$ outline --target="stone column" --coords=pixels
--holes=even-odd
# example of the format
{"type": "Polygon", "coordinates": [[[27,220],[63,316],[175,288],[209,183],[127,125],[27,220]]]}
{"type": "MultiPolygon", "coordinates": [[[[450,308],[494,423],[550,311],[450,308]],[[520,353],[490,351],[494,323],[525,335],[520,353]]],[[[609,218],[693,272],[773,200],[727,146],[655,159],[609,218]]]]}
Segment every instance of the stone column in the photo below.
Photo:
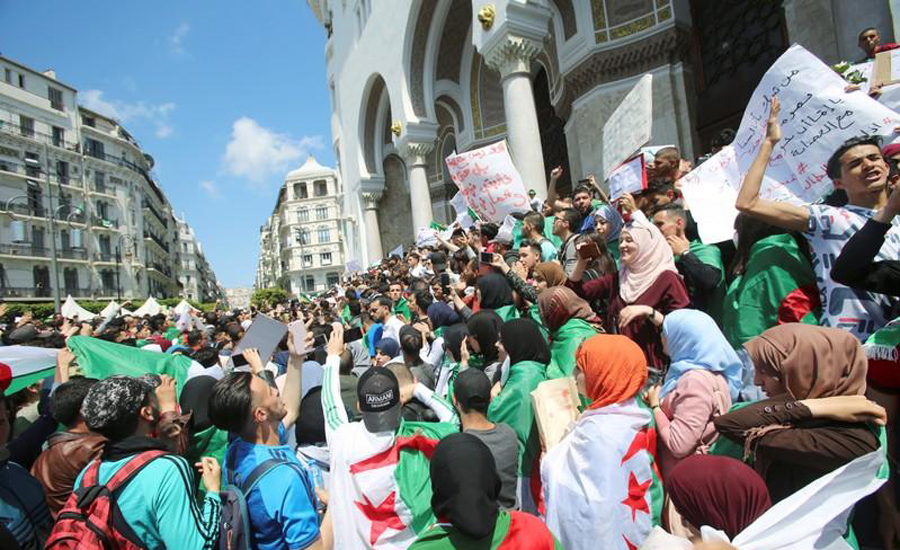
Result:
{"type": "Polygon", "coordinates": [[[382,196],[381,194],[369,192],[365,192],[360,196],[363,202],[364,212],[364,226],[366,245],[367,261],[364,265],[368,265],[383,258],[383,253],[377,211],[378,203],[382,196]]]}
{"type": "Polygon", "coordinates": [[[539,197],[547,197],[546,178],[541,141],[530,73],[531,60],[543,49],[541,43],[533,39],[507,35],[484,52],[485,63],[501,73],[508,140],[512,157],[517,168],[522,176],[527,189],[534,189],[539,197]]]}
{"type": "Polygon", "coordinates": [[[420,228],[429,226],[433,220],[432,207],[426,169],[426,155],[430,153],[434,146],[434,142],[408,142],[403,145],[400,150],[407,167],[414,237],[420,228]]]}

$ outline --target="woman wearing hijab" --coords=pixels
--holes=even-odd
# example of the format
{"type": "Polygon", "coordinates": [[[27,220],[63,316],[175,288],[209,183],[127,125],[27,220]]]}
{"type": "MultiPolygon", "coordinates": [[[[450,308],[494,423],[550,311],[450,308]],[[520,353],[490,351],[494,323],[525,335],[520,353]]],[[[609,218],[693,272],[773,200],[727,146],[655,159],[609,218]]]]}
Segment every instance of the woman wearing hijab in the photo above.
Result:
{"type": "Polygon", "coordinates": [[[560,286],[565,284],[566,278],[565,273],[561,265],[555,262],[541,262],[536,265],[533,271],[535,286],[539,293],[550,287],[560,286]]]}
{"type": "Polygon", "coordinates": [[[450,306],[443,302],[435,301],[428,306],[427,310],[428,322],[434,338],[431,342],[425,341],[423,345],[427,346],[423,350],[423,361],[439,369],[443,362],[444,356],[444,343],[443,334],[447,327],[463,323],[462,319],[450,306]]]}
{"type": "Polygon", "coordinates": [[[398,342],[392,338],[381,338],[375,345],[376,352],[373,361],[373,365],[377,367],[383,367],[392,359],[396,358],[400,353],[400,346],[398,342]]]}
{"type": "Polygon", "coordinates": [[[468,328],[466,324],[461,323],[447,326],[443,334],[443,346],[444,350],[443,359],[436,376],[437,380],[434,392],[441,397],[446,399],[453,394],[453,383],[460,372],[462,360],[468,334],[468,328]]]}
{"type": "Polygon", "coordinates": [[[492,272],[479,277],[476,283],[479,303],[482,310],[486,309],[495,311],[503,321],[519,318],[518,312],[514,305],[512,289],[504,276],[498,273],[492,272]]]}
{"type": "Polygon", "coordinates": [[[532,475],[538,476],[538,464],[541,447],[530,394],[546,377],[545,372],[550,359],[550,351],[537,324],[530,319],[516,319],[502,325],[499,342],[509,359],[509,374],[499,394],[491,401],[487,414],[488,420],[495,423],[506,423],[517,433],[520,463],[519,469],[518,500],[526,511],[537,511],[536,500],[530,492],[532,475]]]}
{"type": "Polygon", "coordinates": [[[659,331],[652,323],[640,317],[632,306],[643,305],[665,314],[689,306],[690,299],[682,279],[677,270],[671,249],[658,229],[639,211],[632,211],[631,222],[621,231],[620,246],[621,255],[619,271],[583,283],[582,276],[588,261],[579,256],[575,268],[566,284],[580,296],[591,303],[598,299],[607,304],[604,326],[611,331],[615,330],[633,340],[644,350],[649,366],[662,371],[667,364],[659,331]]]}
{"type": "Polygon", "coordinates": [[[522,512],[501,510],[498,501],[502,483],[497,473],[495,463],[488,447],[475,436],[463,432],[445,436],[437,445],[431,460],[430,471],[432,494],[431,505],[438,522],[422,533],[408,549],[413,550],[496,550],[507,549],[530,550],[561,550],[562,548],[547,528],[537,517],[522,512]]]}
{"type": "Polygon", "coordinates": [[[593,214],[595,223],[595,231],[601,235],[606,241],[608,250],[612,258],[617,266],[620,259],[619,242],[621,231],[624,225],[624,220],[617,210],[612,206],[608,204],[603,204],[594,210],[593,214]]]}
{"type": "MultiPolygon", "coordinates": [[[[649,389],[643,398],[652,409],[660,442],[660,463],[663,476],[682,459],[693,454],[706,452],[718,436],[712,419],[726,413],[737,398],[742,385],[742,363],[711,317],[703,312],[691,309],[682,309],[671,313],[662,320],[662,330],[667,352],[671,362],[662,386],[656,386],[649,389]]],[[[660,322],[658,313],[651,322],[660,322]]]]}
{"type": "Polygon", "coordinates": [[[884,422],[885,410],[865,397],[866,356],[858,340],[846,330],[791,323],[769,329],[744,345],[756,369],[754,382],[770,397],[716,418],[713,422],[720,434],[744,446],[745,458],[751,459],[755,468],[765,479],[773,502],[778,502],[814,480],[854,459],[879,448],[879,433],[884,422]]]}
{"type": "Polygon", "coordinates": [[[541,320],[550,333],[550,345],[551,363],[547,370],[547,379],[553,379],[571,376],[575,369],[575,359],[576,351],[583,341],[603,331],[601,322],[585,300],[579,298],[569,287],[557,286],[548,289],[540,294],[538,300],[541,320]]]}
{"type": "Polygon", "coordinates": [[[475,367],[483,370],[493,383],[499,381],[503,359],[499,357],[499,351],[496,346],[500,333],[500,328],[503,322],[499,315],[491,309],[480,311],[471,316],[467,322],[468,333],[467,342],[469,348],[476,355],[466,362],[461,368],[475,367]]]}
{"type": "MultiPolygon", "coordinates": [[[[190,379],[184,384],[179,397],[179,404],[182,414],[190,414],[187,430],[190,435],[184,457],[191,463],[199,462],[202,456],[211,456],[223,463],[228,443],[228,433],[215,427],[209,417],[209,398],[217,379],[207,375],[201,375],[190,379]]],[[[205,488],[200,479],[196,479],[194,483],[201,495],[205,493],[205,488]]]]}
{"type": "Polygon", "coordinates": [[[585,341],[577,350],[575,375],[578,391],[592,402],[562,441],[548,451],[541,461],[541,473],[547,525],[567,550],[578,550],[640,547],[654,524],[658,524],[661,501],[661,487],[654,464],[655,440],[650,429],[651,415],[634,400],[648,378],[646,359],[637,344],[624,336],[599,334],[585,341]]]}

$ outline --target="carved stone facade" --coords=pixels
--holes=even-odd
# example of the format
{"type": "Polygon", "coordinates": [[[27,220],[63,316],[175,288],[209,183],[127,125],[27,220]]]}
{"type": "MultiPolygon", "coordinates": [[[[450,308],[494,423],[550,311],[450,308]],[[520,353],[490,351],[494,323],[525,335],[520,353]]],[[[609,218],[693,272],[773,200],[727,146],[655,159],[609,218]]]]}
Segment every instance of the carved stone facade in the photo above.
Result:
{"type": "Polygon", "coordinates": [[[885,41],[894,41],[894,20],[884,0],[775,0],[771,2],[730,2],[725,5],[694,0],[390,0],[306,0],[329,34],[325,45],[328,86],[333,89],[334,143],[338,167],[346,187],[344,209],[358,221],[347,258],[370,264],[397,245],[413,243],[416,224],[428,219],[445,221],[453,215],[446,203],[455,188],[447,179],[442,159],[449,153],[468,150],[507,138],[515,162],[530,186],[542,194],[546,172],[560,162],[574,181],[600,169],[601,147],[599,136],[604,122],[641,74],[653,73],[653,144],[676,144],[687,159],[707,152],[710,137],[733,124],[743,110],[746,90],[752,90],[772,58],[796,41],[829,63],[859,57],[853,37],[865,26],[877,25],[885,41]],[[432,205],[426,216],[422,206],[426,200],[432,205]],[[427,158],[413,151],[428,150],[427,158]],[[399,135],[390,131],[399,122],[399,135]]]}

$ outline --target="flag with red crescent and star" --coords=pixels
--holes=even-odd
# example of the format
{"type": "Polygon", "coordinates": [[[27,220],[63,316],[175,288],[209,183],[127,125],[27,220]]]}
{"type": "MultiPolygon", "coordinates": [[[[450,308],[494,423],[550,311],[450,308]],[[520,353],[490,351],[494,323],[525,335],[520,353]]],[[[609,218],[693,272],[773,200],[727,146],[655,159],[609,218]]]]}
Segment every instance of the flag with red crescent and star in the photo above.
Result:
{"type": "Polygon", "coordinates": [[[602,548],[612,550],[634,550],[640,547],[654,525],[659,525],[662,502],[662,486],[655,461],[656,435],[649,412],[632,399],[624,403],[587,411],[581,416],[572,432],[546,453],[541,463],[541,475],[547,525],[567,550],[602,548]]]}

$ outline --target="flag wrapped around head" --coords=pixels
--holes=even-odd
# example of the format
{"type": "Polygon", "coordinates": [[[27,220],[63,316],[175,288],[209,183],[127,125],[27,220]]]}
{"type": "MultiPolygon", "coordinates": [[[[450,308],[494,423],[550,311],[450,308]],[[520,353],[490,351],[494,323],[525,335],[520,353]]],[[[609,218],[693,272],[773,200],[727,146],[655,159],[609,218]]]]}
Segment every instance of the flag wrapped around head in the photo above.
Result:
{"type": "Polygon", "coordinates": [[[51,348],[46,348],[15,345],[16,346],[0,346],[0,395],[10,395],[34,383],[54,374],[56,359],[59,350],[51,348]]]}
{"type": "Polygon", "coordinates": [[[863,346],[868,362],[867,381],[881,387],[892,389],[900,388],[900,378],[896,374],[900,365],[900,317],[893,320],[870,336],[863,346]]]}

